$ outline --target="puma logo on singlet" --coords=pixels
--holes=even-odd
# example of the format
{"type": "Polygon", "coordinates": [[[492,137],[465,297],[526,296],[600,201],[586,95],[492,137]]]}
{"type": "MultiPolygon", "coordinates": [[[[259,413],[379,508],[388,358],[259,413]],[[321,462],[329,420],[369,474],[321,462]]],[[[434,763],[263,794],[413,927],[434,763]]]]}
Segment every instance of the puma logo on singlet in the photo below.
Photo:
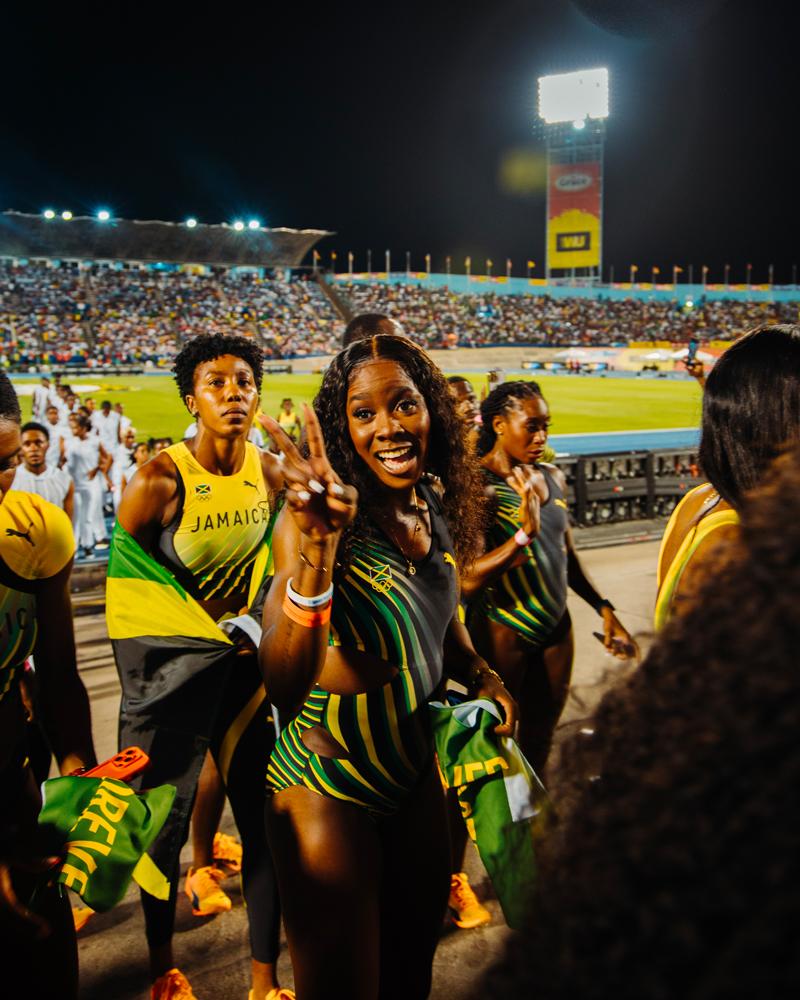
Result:
{"type": "Polygon", "coordinates": [[[30,529],[34,525],[31,521],[28,531],[23,533],[10,528],[6,528],[6,535],[9,537],[17,537],[25,539],[33,548],[34,544],[30,536],[30,529]]]}
{"type": "Polygon", "coordinates": [[[244,479],[243,484],[246,486],[248,486],[255,489],[259,489],[258,488],[257,484],[254,484],[244,479]]]}

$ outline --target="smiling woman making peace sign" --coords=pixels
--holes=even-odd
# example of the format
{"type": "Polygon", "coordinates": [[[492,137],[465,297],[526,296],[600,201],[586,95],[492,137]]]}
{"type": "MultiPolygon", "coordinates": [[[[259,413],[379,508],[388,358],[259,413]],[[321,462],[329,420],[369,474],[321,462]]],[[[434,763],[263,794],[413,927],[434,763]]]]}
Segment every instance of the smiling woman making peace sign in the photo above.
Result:
{"type": "Polygon", "coordinates": [[[263,421],[283,449],[287,502],[274,531],[275,578],[264,611],[260,660],[268,694],[286,724],[272,756],[267,778],[273,793],[267,804],[267,832],[276,865],[299,1000],[341,995],[360,1000],[424,998],[430,989],[431,966],[450,890],[449,853],[442,787],[435,766],[427,702],[445,672],[467,684],[473,694],[496,698],[506,715],[498,734],[509,735],[516,721],[516,704],[473,649],[466,630],[457,619],[459,566],[469,556],[481,516],[481,488],[446,381],[422,350],[403,338],[380,336],[356,342],[334,359],[315,402],[316,413],[305,407],[309,457],[303,458],[274,420],[263,421]],[[424,480],[428,472],[440,477],[445,490],[442,502],[424,480]],[[458,521],[458,539],[452,541],[447,521],[458,521]]]}

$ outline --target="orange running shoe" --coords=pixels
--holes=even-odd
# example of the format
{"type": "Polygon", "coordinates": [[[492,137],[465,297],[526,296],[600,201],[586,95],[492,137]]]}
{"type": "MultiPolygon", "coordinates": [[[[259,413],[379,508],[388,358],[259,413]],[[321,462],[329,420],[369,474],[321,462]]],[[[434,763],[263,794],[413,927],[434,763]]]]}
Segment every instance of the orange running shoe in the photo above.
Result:
{"type": "Polygon", "coordinates": [[[231,901],[221,889],[218,883],[226,878],[226,873],[212,865],[196,869],[190,868],[187,874],[185,885],[185,891],[192,903],[192,913],[197,916],[206,916],[224,912],[231,909],[231,901]]]}
{"type": "Polygon", "coordinates": [[[72,914],[76,933],[80,931],[95,915],[95,911],[93,909],[86,907],[78,908],[72,907],[72,914]]]}
{"type": "Polygon", "coordinates": [[[240,872],[243,852],[242,846],[231,836],[216,832],[213,843],[213,857],[215,861],[221,861],[236,872],[240,872]]]}
{"type": "Polygon", "coordinates": [[[451,889],[448,904],[453,914],[454,923],[459,927],[465,929],[478,927],[490,922],[492,918],[488,910],[481,905],[469,883],[468,876],[464,873],[456,873],[451,876],[451,889]]]}
{"type": "Polygon", "coordinates": [[[156,980],[151,989],[151,1000],[197,1000],[187,979],[177,968],[173,968],[163,976],[156,980]]]}

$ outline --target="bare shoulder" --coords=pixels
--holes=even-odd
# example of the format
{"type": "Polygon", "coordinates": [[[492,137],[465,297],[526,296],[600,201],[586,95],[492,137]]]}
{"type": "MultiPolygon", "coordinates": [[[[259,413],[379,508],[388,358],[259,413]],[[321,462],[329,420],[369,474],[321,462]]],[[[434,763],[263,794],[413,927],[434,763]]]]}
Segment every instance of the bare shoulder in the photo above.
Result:
{"type": "Polygon", "coordinates": [[[546,469],[549,474],[563,491],[565,491],[567,486],[566,475],[560,467],[551,463],[538,462],[540,468],[546,469]]]}

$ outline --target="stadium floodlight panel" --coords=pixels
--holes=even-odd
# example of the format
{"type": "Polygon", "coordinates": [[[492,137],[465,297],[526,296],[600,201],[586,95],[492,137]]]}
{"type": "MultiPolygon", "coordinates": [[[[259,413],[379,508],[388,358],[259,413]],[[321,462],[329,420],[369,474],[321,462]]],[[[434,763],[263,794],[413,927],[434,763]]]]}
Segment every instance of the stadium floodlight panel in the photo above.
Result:
{"type": "Polygon", "coordinates": [[[60,214],[62,214],[62,218],[65,220],[71,220],[72,218],[72,213],[69,211],[64,211],[60,214]]]}
{"type": "Polygon", "coordinates": [[[588,118],[598,119],[608,117],[608,70],[603,68],[556,75],[539,78],[539,117],[549,124],[588,118]]]}
{"type": "Polygon", "coordinates": [[[47,209],[49,210],[45,210],[43,214],[44,214],[45,218],[49,219],[53,219],[55,217],[55,213],[53,210],[47,209]]]}
{"type": "Polygon", "coordinates": [[[197,226],[197,220],[193,218],[189,218],[186,222],[186,226],[189,228],[193,228],[197,226]]]}
{"type": "Polygon", "coordinates": [[[102,210],[98,212],[97,217],[100,221],[108,221],[110,217],[110,213],[106,210],[102,210]]]}
{"type": "Polygon", "coordinates": [[[238,231],[240,231],[244,229],[244,223],[240,221],[235,221],[234,224],[233,228],[238,231]]]}
{"type": "Polygon", "coordinates": [[[251,219],[248,224],[250,229],[258,229],[260,225],[259,221],[255,219],[251,219]]]}

